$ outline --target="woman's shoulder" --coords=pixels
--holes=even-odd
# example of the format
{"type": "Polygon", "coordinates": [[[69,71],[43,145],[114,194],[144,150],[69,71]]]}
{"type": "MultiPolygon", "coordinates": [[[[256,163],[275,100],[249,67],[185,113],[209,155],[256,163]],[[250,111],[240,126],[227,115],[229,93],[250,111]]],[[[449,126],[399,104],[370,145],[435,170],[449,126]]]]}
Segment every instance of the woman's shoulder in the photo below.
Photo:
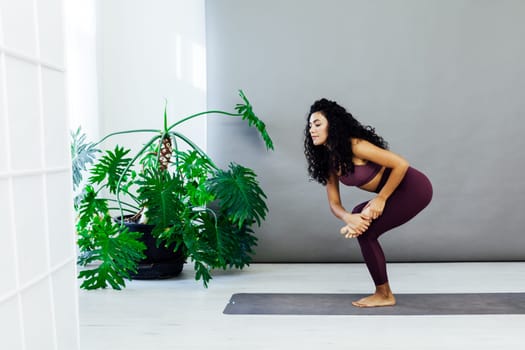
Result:
{"type": "Polygon", "coordinates": [[[372,143],[368,141],[365,139],[355,138],[351,138],[351,142],[352,148],[353,150],[357,148],[358,149],[373,147],[377,147],[372,143]]]}
{"type": "Polygon", "coordinates": [[[359,139],[355,138],[357,139],[352,139],[352,150],[354,157],[360,159],[365,162],[372,160],[371,158],[374,158],[374,155],[381,149],[369,141],[363,139],[359,139]]]}
{"type": "Polygon", "coordinates": [[[351,141],[352,151],[356,152],[354,151],[367,147],[372,144],[368,141],[364,139],[358,138],[351,138],[351,141]]]}
{"type": "Polygon", "coordinates": [[[350,141],[352,146],[356,145],[361,142],[363,141],[363,139],[357,138],[350,138],[350,141]]]}

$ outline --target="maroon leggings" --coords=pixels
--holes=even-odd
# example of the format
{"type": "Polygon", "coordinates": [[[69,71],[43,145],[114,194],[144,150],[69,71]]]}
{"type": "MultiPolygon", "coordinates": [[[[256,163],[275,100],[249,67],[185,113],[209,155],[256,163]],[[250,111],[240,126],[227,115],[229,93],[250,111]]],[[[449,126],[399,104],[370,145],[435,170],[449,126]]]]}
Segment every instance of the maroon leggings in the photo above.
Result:
{"type": "MultiPolygon", "coordinates": [[[[431,200],[433,191],[431,183],[425,175],[412,167],[409,167],[402,181],[387,201],[382,215],[371,223],[367,231],[358,237],[359,242],[364,260],[373,279],[376,286],[388,282],[385,256],[381,247],[378,241],[379,236],[388,231],[407,222],[428,205],[431,200]]],[[[379,185],[375,192],[379,192],[386,182],[391,170],[387,168],[384,172],[379,185]]],[[[362,211],[368,202],[363,202],[353,209],[352,213],[358,213],[362,211]]]]}

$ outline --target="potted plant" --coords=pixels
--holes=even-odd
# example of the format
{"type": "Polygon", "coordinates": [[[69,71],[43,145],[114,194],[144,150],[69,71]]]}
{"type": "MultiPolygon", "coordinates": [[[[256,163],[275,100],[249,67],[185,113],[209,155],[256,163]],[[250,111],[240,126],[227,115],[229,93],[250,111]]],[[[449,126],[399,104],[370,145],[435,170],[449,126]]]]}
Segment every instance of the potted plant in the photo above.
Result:
{"type": "Polygon", "coordinates": [[[83,280],[81,288],[90,289],[110,287],[120,289],[125,286],[125,281],[138,273],[138,263],[145,260],[144,232],[130,230],[129,225],[148,225],[157,248],[176,252],[182,263],[188,258],[194,263],[196,280],[202,280],[206,287],[211,278],[211,269],[242,268],[249,264],[257,241],[252,228],[254,224],[260,225],[267,215],[266,196],[258,184],[256,174],[250,169],[231,162],[227,169],[220,169],[207,154],[190,139],[179,131],[177,127],[195,118],[211,114],[226,117],[239,117],[258,130],[267,149],[273,149],[273,144],[264,124],[254,113],[251,104],[241,90],[242,103],[235,106],[236,114],[218,110],[194,114],[169,125],[165,108],[163,128],[158,130],[127,130],[111,133],[96,143],[87,143],[79,131],[74,136],[72,146],[74,183],[78,185],[82,180],[82,172],[87,169],[89,175],[75,204],[76,211],[79,254],[78,264],[83,267],[78,276],[83,280]],[[98,146],[108,139],[131,133],[147,134],[143,146],[138,152],[132,153],[130,149],[117,144],[113,150],[99,151],[98,146]],[[181,149],[182,144],[187,145],[185,150],[181,149]]]}

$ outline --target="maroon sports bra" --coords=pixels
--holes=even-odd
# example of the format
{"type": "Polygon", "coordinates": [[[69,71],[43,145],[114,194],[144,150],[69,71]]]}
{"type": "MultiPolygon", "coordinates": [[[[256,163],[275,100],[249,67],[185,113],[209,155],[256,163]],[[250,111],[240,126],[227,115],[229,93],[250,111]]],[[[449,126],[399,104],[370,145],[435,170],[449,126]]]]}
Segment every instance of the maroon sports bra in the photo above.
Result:
{"type": "Polygon", "coordinates": [[[339,181],[344,184],[348,186],[355,186],[360,187],[364,185],[370,181],[379,173],[382,168],[382,166],[372,162],[368,161],[367,163],[360,165],[354,165],[354,173],[348,172],[347,175],[339,177],[339,181]]]}

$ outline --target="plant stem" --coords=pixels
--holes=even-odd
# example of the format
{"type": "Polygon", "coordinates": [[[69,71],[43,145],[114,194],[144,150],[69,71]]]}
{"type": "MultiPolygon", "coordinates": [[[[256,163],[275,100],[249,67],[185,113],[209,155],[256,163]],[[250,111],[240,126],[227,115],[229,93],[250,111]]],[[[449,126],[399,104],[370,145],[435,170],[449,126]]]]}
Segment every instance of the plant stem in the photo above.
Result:
{"type": "Polygon", "coordinates": [[[168,132],[167,127],[167,98],[165,102],[164,117],[164,133],[167,133],[168,132]]]}
{"type": "MultiPolygon", "coordinates": [[[[136,206],[120,200],[120,201],[115,200],[117,199],[107,198],[103,198],[103,197],[99,199],[115,202],[119,202],[121,203],[137,210],[140,210],[140,208],[136,206]]],[[[139,203],[139,201],[136,196],[127,191],[123,191],[128,195],[137,203],[139,203]]],[[[95,193],[98,199],[98,194],[103,190],[106,188],[104,187],[100,187],[95,193]]]]}
{"type": "Polygon", "coordinates": [[[99,141],[93,144],[96,146],[100,144],[110,137],[121,134],[137,133],[144,132],[151,132],[158,133],[162,132],[160,130],[152,129],[139,129],[135,130],[132,130],[117,132],[112,133],[107,135],[99,141]]]}
{"type": "Polygon", "coordinates": [[[195,114],[187,117],[173,124],[167,129],[168,131],[180,124],[184,123],[186,121],[197,117],[202,115],[209,114],[221,114],[236,117],[242,116],[242,114],[238,114],[230,113],[218,110],[210,110],[212,111],[207,111],[195,114]]]}
{"type": "Polygon", "coordinates": [[[117,184],[116,195],[116,200],[118,204],[120,210],[121,220],[121,225],[123,225],[123,216],[124,218],[120,197],[120,191],[122,179],[129,169],[134,163],[150,145],[156,141],[162,135],[158,135],[154,137],[145,145],[143,147],[128,164],[122,173],[117,184]]]}
{"type": "Polygon", "coordinates": [[[178,137],[185,142],[196,151],[209,162],[212,167],[217,170],[219,169],[217,166],[207,154],[198,146],[185,136],[177,132],[173,131],[169,133],[175,137],[178,137]]]}

